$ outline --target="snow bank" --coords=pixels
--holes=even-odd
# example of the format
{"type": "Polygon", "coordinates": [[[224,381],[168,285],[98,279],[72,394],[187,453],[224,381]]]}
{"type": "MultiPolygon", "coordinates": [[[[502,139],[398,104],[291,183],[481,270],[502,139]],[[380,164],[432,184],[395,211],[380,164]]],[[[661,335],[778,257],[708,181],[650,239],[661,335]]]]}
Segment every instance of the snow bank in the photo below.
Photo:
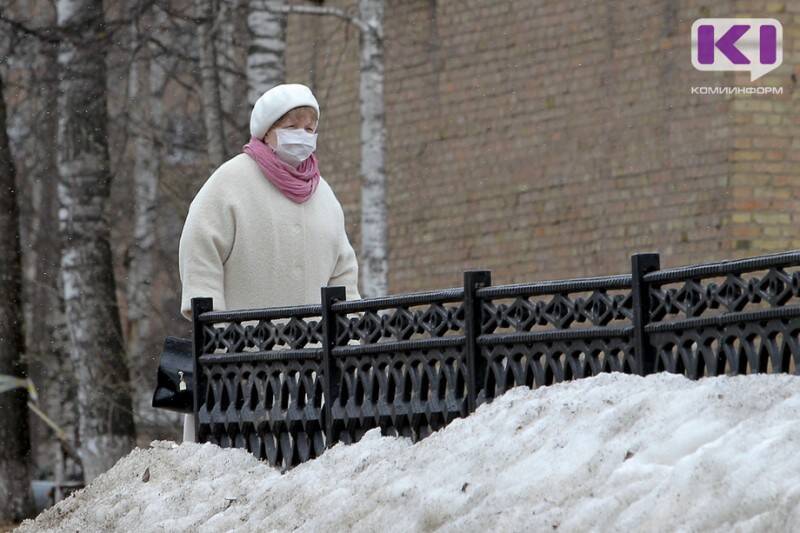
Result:
{"type": "Polygon", "coordinates": [[[643,378],[617,373],[531,391],[520,387],[417,444],[371,432],[357,445],[339,446],[283,475],[243,451],[186,443],[154,442],[149,450],[137,449],[81,492],[22,525],[18,531],[258,531],[281,530],[321,531],[536,530],[582,531],[635,530],[660,531],[787,531],[800,525],[800,377],[770,375],[713,378],[694,382],[667,373],[643,378]],[[149,468],[149,482],[141,480],[149,468]]]}

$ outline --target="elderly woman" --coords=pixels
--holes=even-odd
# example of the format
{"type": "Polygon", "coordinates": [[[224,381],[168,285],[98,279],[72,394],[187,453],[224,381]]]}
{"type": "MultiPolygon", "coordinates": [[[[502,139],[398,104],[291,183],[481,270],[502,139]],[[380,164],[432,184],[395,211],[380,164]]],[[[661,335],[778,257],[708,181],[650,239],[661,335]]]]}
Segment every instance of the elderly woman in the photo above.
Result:
{"type": "MultiPolygon", "coordinates": [[[[311,304],[319,302],[321,285],[344,285],[349,299],[360,299],[357,286],[358,268],[355,254],[346,233],[343,210],[331,187],[320,175],[315,155],[319,110],[317,101],[309,88],[299,84],[283,84],[268,90],[255,102],[250,121],[250,140],[243,150],[214,171],[191,202],[179,244],[179,267],[182,284],[181,314],[191,320],[191,298],[212,297],[214,310],[222,310],[311,304]]],[[[183,441],[194,441],[193,417],[186,415],[184,423],[183,441]]]]}

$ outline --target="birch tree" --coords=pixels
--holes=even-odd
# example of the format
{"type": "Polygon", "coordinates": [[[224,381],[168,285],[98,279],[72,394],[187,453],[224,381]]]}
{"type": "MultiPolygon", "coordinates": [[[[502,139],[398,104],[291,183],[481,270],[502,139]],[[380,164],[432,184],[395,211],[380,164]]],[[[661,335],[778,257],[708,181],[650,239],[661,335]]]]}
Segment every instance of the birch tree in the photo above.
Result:
{"type": "Polygon", "coordinates": [[[109,224],[104,212],[109,195],[111,182],[107,134],[106,81],[106,51],[108,43],[104,30],[103,0],[57,0],[57,23],[62,28],[82,27],[81,36],[61,42],[58,59],[60,71],[58,107],[59,116],[57,152],[59,175],[59,226],[62,242],[61,275],[70,336],[71,352],[78,379],[78,394],[80,453],[87,482],[106,470],[132,449],[135,433],[128,370],[126,366],[109,241],[109,224]]]}
{"type": "Polygon", "coordinates": [[[365,27],[360,34],[360,87],[359,94],[361,117],[361,177],[362,181],[361,196],[361,258],[363,271],[362,284],[364,294],[370,297],[386,295],[388,288],[388,244],[385,165],[385,143],[386,139],[383,90],[384,75],[383,50],[383,24],[384,0],[359,0],[359,15],[365,27]]]}
{"type": "MultiPolygon", "coordinates": [[[[162,155],[160,136],[164,123],[162,100],[166,81],[166,72],[157,57],[159,51],[153,41],[142,47],[143,38],[138,29],[138,24],[133,23],[131,48],[142,51],[140,55],[135,55],[131,63],[129,78],[129,98],[132,103],[130,111],[135,120],[135,126],[131,128],[134,139],[134,166],[133,170],[134,206],[134,218],[133,237],[128,253],[129,260],[127,286],[128,324],[128,337],[127,350],[134,387],[133,398],[137,406],[137,412],[143,414],[152,412],[150,404],[152,392],[148,372],[150,368],[146,355],[154,334],[152,295],[152,283],[155,272],[154,252],[156,239],[157,196],[162,155]]],[[[155,33],[165,25],[164,13],[159,10],[155,16],[155,33]]]]}
{"type": "MultiPolygon", "coordinates": [[[[13,163],[6,127],[6,113],[3,79],[0,75],[0,375],[11,376],[20,379],[26,378],[26,367],[22,357],[24,350],[22,296],[21,283],[22,279],[19,218],[15,167],[13,163]]],[[[0,390],[0,412],[2,416],[0,427],[0,522],[18,521],[33,515],[33,500],[31,490],[31,449],[29,433],[27,402],[27,391],[21,387],[10,390],[0,390]]]]}
{"type": "Polygon", "coordinates": [[[250,0],[248,4],[248,27],[250,38],[248,50],[246,71],[248,88],[248,102],[251,108],[262,94],[271,88],[285,81],[286,18],[284,10],[287,5],[286,0],[250,0]]]}
{"type": "Polygon", "coordinates": [[[295,4],[270,8],[278,12],[336,17],[346,20],[359,30],[360,40],[359,69],[359,105],[361,120],[361,221],[361,241],[360,260],[361,294],[365,297],[374,297],[386,295],[388,288],[388,243],[385,164],[385,148],[386,138],[383,89],[384,71],[383,30],[384,0],[359,0],[357,17],[335,7],[295,4]]]}
{"type": "Polygon", "coordinates": [[[220,75],[221,106],[223,111],[224,127],[226,133],[227,153],[236,153],[240,151],[243,143],[246,139],[245,135],[248,130],[250,112],[251,108],[248,104],[248,90],[246,76],[247,46],[249,35],[247,20],[249,13],[249,6],[247,0],[232,0],[222,3],[218,15],[218,33],[216,38],[218,71],[220,75]]]}
{"type": "Polygon", "coordinates": [[[216,31],[215,25],[217,9],[216,0],[195,0],[194,4],[198,21],[198,41],[200,52],[200,71],[204,121],[206,133],[209,163],[212,170],[224,162],[225,152],[225,138],[221,104],[219,72],[217,66],[217,54],[214,39],[216,31]]]}
{"type": "MultiPolygon", "coordinates": [[[[23,302],[27,326],[25,342],[29,372],[39,391],[38,405],[71,437],[75,436],[78,418],[76,402],[76,383],[69,355],[69,337],[62,292],[59,281],[60,244],[58,236],[58,197],[53,182],[58,173],[54,148],[57,143],[57,116],[52,111],[53,103],[57,101],[57,46],[39,41],[36,45],[36,55],[31,58],[34,76],[28,81],[32,91],[28,98],[32,100],[31,105],[16,110],[25,114],[29,138],[22,142],[29,147],[24,156],[27,160],[27,176],[23,186],[28,192],[28,204],[22,206],[23,221],[27,218],[29,224],[23,226],[22,241],[28,243],[23,256],[24,293],[23,302]]],[[[52,471],[57,485],[67,477],[82,478],[80,464],[65,454],[61,441],[52,437],[52,429],[34,418],[31,436],[34,451],[34,462],[39,470],[52,471]]],[[[60,501],[60,489],[56,488],[55,500],[60,501]]],[[[74,449],[78,444],[71,438],[70,445],[74,449]]]]}

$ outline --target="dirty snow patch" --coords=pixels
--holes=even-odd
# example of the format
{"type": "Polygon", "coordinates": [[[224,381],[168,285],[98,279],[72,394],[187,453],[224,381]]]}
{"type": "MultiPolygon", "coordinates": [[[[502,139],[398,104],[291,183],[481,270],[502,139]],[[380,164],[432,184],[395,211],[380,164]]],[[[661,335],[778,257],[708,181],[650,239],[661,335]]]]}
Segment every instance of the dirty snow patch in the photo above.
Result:
{"type": "Polygon", "coordinates": [[[18,531],[309,531],[483,531],[487,530],[630,531],[788,531],[800,523],[800,376],[768,375],[711,378],[692,382],[680,376],[660,374],[644,378],[620,374],[610,374],[534,390],[517,388],[415,445],[403,438],[383,438],[374,430],[353,446],[338,445],[319,458],[283,474],[240,450],[224,450],[209,444],[153,442],[150,449],[136,449],[82,491],[22,525],[18,531]]]}

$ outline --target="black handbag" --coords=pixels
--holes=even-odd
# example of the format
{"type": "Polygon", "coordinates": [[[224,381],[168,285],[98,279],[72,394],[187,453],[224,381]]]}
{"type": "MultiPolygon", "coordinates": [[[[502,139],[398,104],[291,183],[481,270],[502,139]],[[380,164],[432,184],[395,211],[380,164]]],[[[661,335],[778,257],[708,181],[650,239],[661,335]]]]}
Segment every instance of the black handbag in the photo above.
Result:
{"type": "Polygon", "coordinates": [[[182,413],[193,413],[193,353],[191,340],[179,337],[167,336],[164,342],[163,350],[160,356],[156,379],[156,385],[152,402],[152,407],[176,411],[182,413]]]}

